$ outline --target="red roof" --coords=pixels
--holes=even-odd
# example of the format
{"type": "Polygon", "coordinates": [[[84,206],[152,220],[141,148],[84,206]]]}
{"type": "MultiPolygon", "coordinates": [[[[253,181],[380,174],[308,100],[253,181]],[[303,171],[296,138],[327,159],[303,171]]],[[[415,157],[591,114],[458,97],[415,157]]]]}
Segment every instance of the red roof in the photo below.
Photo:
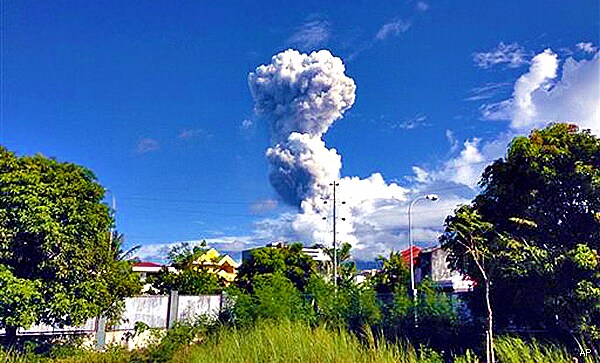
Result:
{"type": "MultiPolygon", "coordinates": [[[[412,246],[413,258],[413,264],[414,266],[418,266],[419,259],[420,253],[422,249],[416,246],[412,246]]],[[[407,263],[408,266],[410,266],[410,248],[407,248],[401,252],[403,260],[407,263]]]]}
{"type": "Polygon", "coordinates": [[[151,262],[146,262],[142,261],[140,262],[134,262],[132,265],[135,267],[162,267],[162,265],[157,263],[151,262]]]}

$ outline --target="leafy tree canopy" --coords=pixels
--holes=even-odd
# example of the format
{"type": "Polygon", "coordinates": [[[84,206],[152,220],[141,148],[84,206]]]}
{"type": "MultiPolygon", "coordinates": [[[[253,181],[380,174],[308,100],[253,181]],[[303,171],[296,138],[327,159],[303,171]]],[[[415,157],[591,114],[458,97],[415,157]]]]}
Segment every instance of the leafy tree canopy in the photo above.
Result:
{"type": "Polygon", "coordinates": [[[380,294],[391,294],[397,292],[398,289],[408,286],[410,279],[410,271],[407,263],[402,257],[401,252],[397,252],[391,251],[388,258],[381,256],[376,259],[382,263],[382,267],[380,271],[370,279],[376,291],[380,294]]]}
{"type": "Polygon", "coordinates": [[[102,203],[105,191],[89,169],[70,163],[62,163],[39,155],[19,157],[0,146],[0,282],[2,292],[0,314],[0,327],[5,327],[10,336],[19,326],[26,327],[33,323],[46,323],[54,325],[75,325],[83,323],[86,319],[107,312],[126,296],[136,293],[140,288],[139,280],[132,272],[128,262],[115,260],[109,234],[113,221],[109,207],[102,203]]]}
{"type": "Polygon", "coordinates": [[[244,290],[252,292],[256,278],[261,275],[279,273],[288,278],[300,291],[305,292],[305,288],[311,276],[316,273],[316,265],[311,257],[302,252],[303,245],[299,243],[295,243],[290,245],[278,247],[263,247],[252,250],[248,259],[243,262],[238,272],[237,281],[238,286],[244,290]]]}
{"type": "Polygon", "coordinates": [[[178,271],[174,272],[169,270],[165,267],[155,276],[150,276],[147,282],[151,284],[153,289],[152,293],[167,294],[173,290],[177,290],[180,294],[203,295],[207,295],[221,293],[227,282],[215,273],[208,271],[201,266],[192,264],[196,259],[208,251],[206,242],[202,241],[200,244],[193,246],[189,242],[184,242],[171,248],[168,254],[169,261],[178,271]]]}
{"type": "Polygon", "coordinates": [[[543,327],[556,327],[571,332],[579,332],[587,339],[600,339],[600,275],[598,267],[600,242],[600,140],[588,131],[579,131],[575,125],[555,124],[541,130],[535,130],[527,137],[518,137],[513,140],[505,157],[487,167],[480,182],[482,190],[470,206],[461,207],[446,220],[446,232],[440,240],[450,252],[450,261],[454,268],[461,270],[481,282],[480,273],[460,242],[460,230],[467,234],[475,231],[483,260],[493,269],[491,277],[499,321],[507,324],[514,319],[522,324],[533,325],[543,321],[543,327]],[[470,227],[488,225],[484,230],[470,227]]]}

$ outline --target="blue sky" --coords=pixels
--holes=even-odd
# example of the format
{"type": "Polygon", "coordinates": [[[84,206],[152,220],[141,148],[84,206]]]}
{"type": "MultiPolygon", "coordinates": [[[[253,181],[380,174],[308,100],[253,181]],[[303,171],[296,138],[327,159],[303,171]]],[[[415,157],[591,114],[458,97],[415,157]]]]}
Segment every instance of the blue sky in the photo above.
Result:
{"type": "Polygon", "coordinates": [[[273,165],[264,153],[275,144],[268,115],[257,115],[247,76],[259,66],[271,64],[272,57],[290,48],[306,54],[324,48],[344,63],[345,73],[356,85],[354,104],[321,135],[327,149],[335,148],[342,159],[340,197],[348,201],[338,239],[355,243],[358,258],[371,258],[392,248],[399,249],[406,245],[406,207],[412,198],[432,191],[441,195],[438,203],[419,202],[414,212],[416,242],[433,244],[446,214],[475,195],[477,177],[488,162],[502,155],[510,138],[553,121],[572,121],[597,133],[600,125],[599,58],[599,5],[597,1],[476,1],[336,2],[254,2],[80,1],[30,2],[2,1],[1,98],[0,144],[21,155],[38,153],[88,166],[117,199],[117,227],[126,237],[128,245],[142,244],[141,258],[159,260],[172,242],[205,239],[224,251],[235,251],[279,239],[330,243],[331,217],[326,207],[314,207],[319,193],[303,197],[312,207],[287,204],[268,181],[273,165]],[[382,180],[369,176],[380,172],[382,180]]]}

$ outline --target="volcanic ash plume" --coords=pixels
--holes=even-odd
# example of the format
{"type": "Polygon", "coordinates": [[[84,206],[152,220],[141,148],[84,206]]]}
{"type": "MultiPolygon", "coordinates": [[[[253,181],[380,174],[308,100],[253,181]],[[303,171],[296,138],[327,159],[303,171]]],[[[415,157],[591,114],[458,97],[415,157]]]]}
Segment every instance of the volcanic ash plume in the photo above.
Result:
{"type": "MultiPolygon", "coordinates": [[[[249,86],[255,102],[255,111],[270,122],[272,146],[267,150],[266,155],[271,165],[270,182],[284,201],[300,208],[301,212],[292,223],[292,229],[299,235],[317,242],[330,241],[328,228],[321,218],[324,212],[323,198],[330,196],[330,182],[340,179],[341,157],[335,149],[328,149],[322,138],[332,124],[344,114],[354,103],[356,86],[353,80],[344,74],[345,70],[343,62],[328,51],[323,50],[306,55],[294,50],[288,50],[274,56],[270,64],[259,66],[249,77],[249,86]]],[[[387,185],[379,173],[366,179],[344,178],[340,182],[348,193],[352,206],[348,213],[354,221],[338,226],[340,240],[351,243],[360,248],[354,232],[364,213],[371,214],[381,210],[381,200],[396,201],[404,197],[407,191],[395,184],[387,185]]]]}
{"type": "Polygon", "coordinates": [[[249,85],[256,104],[255,111],[270,121],[273,146],[267,150],[267,156],[272,165],[270,180],[274,188],[285,201],[298,207],[304,199],[319,194],[319,188],[338,178],[341,167],[341,159],[335,149],[327,149],[321,137],[335,120],[341,118],[344,112],[351,107],[355,99],[355,85],[353,80],[344,74],[345,68],[341,60],[331,55],[329,51],[324,50],[306,55],[293,50],[288,50],[273,57],[271,64],[259,66],[254,73],[249,74],[249,85]]]}

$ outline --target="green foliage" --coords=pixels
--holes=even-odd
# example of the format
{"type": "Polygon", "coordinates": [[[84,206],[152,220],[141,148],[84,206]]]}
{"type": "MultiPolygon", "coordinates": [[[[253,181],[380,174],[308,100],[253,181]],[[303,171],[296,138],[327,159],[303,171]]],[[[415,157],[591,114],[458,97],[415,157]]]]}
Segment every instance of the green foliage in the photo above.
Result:
{"type": "MultiPolygon", "coordinates": [[[[264,321],[249,329],[228,328],[219,330],[213,335],[209,335],[206,341],[174,355],[174,362],[231,362],[235,361],[248,362],[349,362],[440,363],[445,361],[458,363],[474,363],[483,361],[468,349],[464,355],[449,356],[444,360],[440,352],[422,345],[417,350],[410,344],[393,344],[375,338],[370,333],[362,340],[342,329],[330,329],[322,325],[314,327],[299,321],[293,322],[285,321],[264,321]]],[[[516,338],[507,337],[498,339],[497,352],[500,362],[506,363],[546,362],[567,363],[572,361],[568,353],[562,348],[550,345],[543,345],[536,341],[526,343],[516,338]]],[[[588,357],[584,363],[592,363],[592,358],[588,357]]]]}
{"type": "Polygon", "coordinates": [[[180,294],[197,295],[208,295],[219,294],[224,288],[224,284],[223,280],[213,273],[208,272],[201,269],[187,269],[176,272],[171,272],[164,266],[159,273],[153,276],[148,277],[147,282],[152,285],[153,292],[159,294],[168,294],[173,290],[177,290],[180,294]]]}
{"type": "Polygon", "coordinates": [[[194,265],[193,262],[208,251],[204,240],[200,244],[192,247],[189,242],[184,242],[171,248],[168,254],[169,261],[179,271],[169,271],[168,267],[163,267],[159,273],[148,277],[146,282],[152,285],[151,293],[162,294],[168,294],[173,290],[177,290],[180,294],[201,295],[206,295],[219,294],[225,287],[226,281],[214,273],[207,271],[200,265],[194,265]]]}
{"type": "Polygon", "coordinates": [[[307,287],[307,296],[310,300],[310,303],[314,310],[318,321],[325,323],[332,326],[341,327],[345,326],[346,320],[344,303],[339,300],[338,296],[335,292],[335,288],[332,282],[325,280],[322,276],[314,275],[311,278],[307,287]]]}
{"type": "Polygon", "coordinates": [[[323,278],[314,276],[310,282],[307,289],[308,293],[307,296],[310,300],[319,320],[340,327],[344,326],[352,331],[356,333],[362,333],[367,326],[372,326],[378,324],[381,318],[379,307],[376,300],[375,291],[368,285],[342,284],[336,290],[332,283],[325,281],[323,278]]]}
{"type": "Polygon", "coordinates": [[[427,279],[417,286],[418,296],[416,306],[413,299],[409,294],[406,286],[398,286],[393,294],[379,294],[382,316],[381,327],[386,337],[391,340],[408,339],[414,342],[426,342],[436,348],[445,350],[457,348],[463,348],[468,346],[462,339],[470,327],[466,306],[458,299],[439,291],[435,284],[427,279]],[[418,314],[418,326],[416,329],[414,317],[415,309],[418,314]]]}
{"type": "MultiPolygon", "coordinates": [[[[277,321],[259,321],[255,326],[247,328],[223,327],[213,329],[201,322],[190,324],[178,324],[147,348],[131,352],[119,347],[111,347],[104,352],[95,352],[89,349],[62,344],[50,354],[39,355],[30,350],[23,352],[5,351],[0,348],[0,361],[11,363],[61,362],[66,363],[179,362],[266,362],[365,362],[436,363],[440,362],[471,363],[481,362],[481,358],[468,349],[464,355],[442,356],[441,352],[421,344],[418,349],[407,343],[391,343],[377,338],[367,332],[362,340],[344,330],[321,325],[314,327],[304,322],[283,320],[277,321]]],[[[515,337],[500,337],[496,343],[496,353],[500,362],[507,363],[545,362],[560,363],[573,362],[572,357],[578,357],[582,363],[593,363],[593,356],[580,357],[578,352],[568,353],[564,348],[549,344],[542,344],[535,340],[527,342],[515,337]]]]}
{"type": "Polygon", "coordinates": [[[234,323],[238,326],[248,326],[259,320],[271,319],[274,320],[301,320],[310,321],[314,320],[314,314],[303,297],[298,289],[293,285],[291,281],[280,273],[264,275],[258,276],[254,283],[253,293],[248,293],[236,287],[231,287],[226,291],[231,303],[227,308],[229,309],[225,318],[229,323],[234,323]]]}
{"type": "MultiPolygon", "coordinates": [[[[551,344],[540,344],[536,339],[528,343],[519,338],[507,336],[499,338],[496,342],[496,352],[498,360],[503,363],[516,363],[535,362],[544,363],[565,362],[563,363],[573,362],[572,356],[564,349],[551,344]]],[[[575,356],[580,358],[584,362],[592,363],[592,357],[583,358],[576,354],[575,356]]]]}
{"type": "Polygon", "coordinates": [[[237,286],[251,293],[253,289],[254,282],[259,276],[280,273],[289,279],[297,289],[303,293],[312,275],[317,273],[317,268],[315,262],[307,255],[302,252],[302,246],[299,242],[288,246],[276,247],[265,247],[252,250],[248,259],[242,265],[239,269],[236,282],[237,286]]]}
{"type": "Polygon", "coordinates": [[[496,161],[486,168],[480,183],[482,190],[470,207],[462,207],[446,220],[446,232],[441,242],[451,251],[451,265],[481,282],[477,269],[457,242],[459,226],[465,220],[470,223],[474,218],[463,218],[467,211],[478,214],[481,223],[488,223],[499,238],[482,235],[480,246],[485,248],[485,263],[494,265],[493,278],[494,284],[493,297],[499,324],[506,327],[511,321],[527,326],[559,330],[568,336],[575,332],[588,341],[597,341],[599,337],[592,334],[600,325],[600,299],[596,290],[600,280],[598,269],[600,241],[600,140],[588,131],[579,131],[575,125],[557,124],[542,130],[535,130],[528,136],[513,139],[505,158],[496,161]]]}
{"type": "Polygon", "coordinates": [[[191,246],[189,242],[183,242],[171,248],[168,254],[168,258],[171,263],[175,268],[184,270],[191,269],[194,261],[199,257],[208,251],[207,244],[205,240],[204,240],[198,245],[191,246]]]}
{"type": "Polygon", "coordinates": [[[194,343],[202,340],[208,330],[208,326],[205,321],[200,320],[195,322],[178,322],[155,342],[144,349],[136,352],[132,355],[131,362],[172,362],[175,356],[180,354],[180,352],[194,343]]]}
{"type": "Polygon", "coordinates": [[[307,320],[308,309],[304,300],[300,292],[289,279],[278,273],[271,275],[258,276],[255,281],[253,299],[255,305],[256,317],[260,319],[269,319],[280,320],[284,319],[293,320],[307,320]]]}
{"type": "Polygon", "coordinates": [[[343,330],[330,330],[322,326],[312,327],[304,322],[290,322],[285,320],[276,322],[261,322],[251,329],[228,329],[220,331],[209,339],[205,344],[195,346],[184,354],[176,356],[174,362],[231,362],[235,361],[246,362],[312,362],[316,363],[337,362],[395,362],[405,363],[420,362],[438,362],[438,360],[431,360],[419,355],[412,346],[404,348],[381,341],[372,341],[367,345],[363,344],[353,335],[343,330]]]}
{"type": "Polygon", "coordinates": [[[0,295],[0,328],[6,328],[7,326],[20,327],[28,327],[35,323],[42,299],[41,288],[41,282],[37,280],[22,279],[14,276],[8,267],[0,264],[0,291],[3,291],[0,295]]]}
{"type": "Polygon", "coordinates": [[[402,287],[408,286],[410,279],[410,273],[409,266],[403,258],[401,252],[390,251],[389,257],[387,258],[381,256],[376,259],[382,263],[382,268],[377,274],[372,277],[370,282],[379,294],[390,294],[402,287]]]}
{"type": "MultiPolygon", "coordinates": [[[[350,285],[354,283],[354,278],[357,272],[356,265],[354,261],[350,261],[351,255],[351,251],[352,245],[348,243],[341,243],[338,247],[336,252],[337,258],[338,285],[350,285]]],[[[334,256],[334,248],[326,248],[321,245],[317,245],[314,247],[322,248],[332,261],[334,261],[336,256],[334,256]]]]}
{"type": "Polygon", "coordinates": [[[138,260],[132,256],[136,251],[141,248],[141,245],[137,245],[127,250],[122,249],[125,242],[125,236],[117,231],[116,230],[111,232],[111,249],[113,253],[113,259],[120,261],[129,261],[133,262],[138,260]]]}
{"type": "MultiPolygon", "coordinates": [[[[110,244],[109,231],[114,222],[109,209],[102,201],[105,191],[90,170],[74,164],[58,162],[40,155],[19,157],[0,147],[0,264],[6,267],[3,273],[4,279],[8,278],[7,271],[22,283],[24,289],[11,289],[16,295],[12,297],[2,297],[12,301],[11,311],[2,310],[10,316],[1,316],[0,320],[6,325],[13,311],[29,311],[36,316],[13,318],[12,323],[27,324],[32,322],[56,325],[77,325],[83,323],[86,319],[118,308],[118,304],[124,297],[137,293],[140,286],[132,272],[128,262],[115,260],[110,244]]],[[[14,332],[14,327],[9,327],[8,332],[14,332]]]]}

